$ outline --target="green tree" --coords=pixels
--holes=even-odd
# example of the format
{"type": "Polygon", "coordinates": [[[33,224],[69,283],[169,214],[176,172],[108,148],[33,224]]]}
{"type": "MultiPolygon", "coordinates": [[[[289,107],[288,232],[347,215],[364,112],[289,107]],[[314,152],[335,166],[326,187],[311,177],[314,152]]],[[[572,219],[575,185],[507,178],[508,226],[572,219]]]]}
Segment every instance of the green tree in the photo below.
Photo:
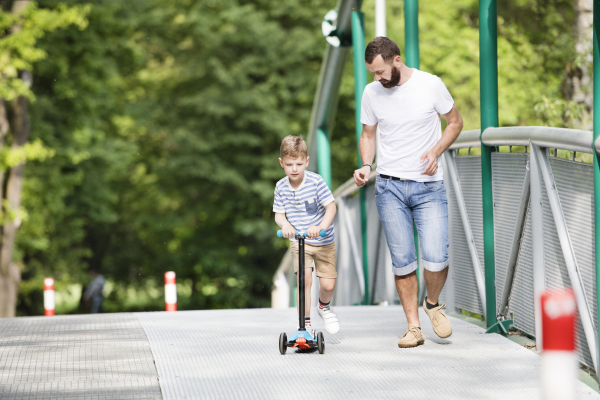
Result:
{"type": "Polygon", "coordinates": [[[43,159],[54,154],[38,141],[28,143],[30,131],[29,110],[29,103],[36,99],[31,89],[33,79],[32,70],[33,64],[45,58],[46,52],[36,46],[38,40],[48,33],[72,25],[84,29],[86,7],[67,7],[63,5],[52,11],[39,9],[35,3],[28,1],[6,1],[1,3],[0,18],[0,55],[0,148],[4,161],[0,167],[0,189],[0,197],[2,204],[0,215],[2,222],[0,258],[0,317],[15,316],[18,288],[21,277],[20,259],[14,257],[14,248],[17,230],[28,214],[21,207],[21,200],[26,160],[43,159]],[[10,144],[11,148],[4,148],[5,144],[10,144]]]}
{"type": "MultiPolygon", "coordinates": [[[[111,292],[105,304],[107,311],[163,309],[162,276],[166,270],[176,270],[180,287],[180,308],[256,307],[269,305],[270,281],[286,243],[275,239],[271,209],[274,183],[283,176],[277,160],[280,140],[284,135],[305,133],[324,45],[318,28],[325,9],[316,2],[308,7],[291,2],[223,2],[163,2],[95,3],[88,16],[89,26],[83,33],[73,28],[55,32],[41,43],[50,56],[37,65],[35,90],[39,105],[32,113],[35,122],[32,134],[57,152],[51,160],[36,164],[26,183],[31,219],[37,222],[24,227],[19,243],[26,260],[19,308],[22,314],[41,313],[40,282],[44,275],[56,276],[58,293],[67,291],[73,282],[84,282],[87,267],[99,269],[111,282],[111,292]]],[[[45,2],[49,10],[60,5],[45,2]]]]}

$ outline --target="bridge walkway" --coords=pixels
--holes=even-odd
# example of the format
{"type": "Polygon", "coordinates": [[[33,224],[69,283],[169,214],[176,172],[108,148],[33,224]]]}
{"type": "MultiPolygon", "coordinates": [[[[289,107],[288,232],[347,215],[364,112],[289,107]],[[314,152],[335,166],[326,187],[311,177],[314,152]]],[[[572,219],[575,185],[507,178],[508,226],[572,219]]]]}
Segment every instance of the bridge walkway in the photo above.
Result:
{"type": "MultiPolygon", "coordinates": [[[[426,340],[425,345],[410,349],[398,349],[397,342],[407,327],[400,306],[336,307],[342,328],[336,336],[325,333],[326,347],[325,354],[301,354],[290,349],[286,355],[279,355],[278,338],[281,332],[292,333],[298,323],[294,309],[260,309],[192,311],[70,316],[0,319],[0,399],[323,399],[466,399],[535,399],[541,397],[539,379],[540,357],[524,347],[497,334],[486,334],[481,327],[452,317],[453,335],[445,340],[435,336],[425,312],[419,311],[426,340]]],[[[579,381],[578,399],[600,399],[600,395],[579,381]]],[[[316,315],[314,327],[322,331],[322,321],[316,315]]]]}

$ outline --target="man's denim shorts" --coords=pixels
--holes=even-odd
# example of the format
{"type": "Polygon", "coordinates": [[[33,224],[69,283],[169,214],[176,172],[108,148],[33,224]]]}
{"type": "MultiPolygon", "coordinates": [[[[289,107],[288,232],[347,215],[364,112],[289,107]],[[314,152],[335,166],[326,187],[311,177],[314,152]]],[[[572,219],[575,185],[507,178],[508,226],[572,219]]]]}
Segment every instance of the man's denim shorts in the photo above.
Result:
{"type": "Polygon", "coordinates": [[[399,180],[385,179],[378,175],[375,184],[375,195],[377,208],[391,254],[394,274],[398,276],[408,275],[418,268],[414,239],[413,220],[417,228],[420,245],[423,268],[433,272],[441,271],[449,265],[448,250],[449,243],[448,232],[448,213],[446,191],[444,181],[422,182],[406,180],[399,180]]]}

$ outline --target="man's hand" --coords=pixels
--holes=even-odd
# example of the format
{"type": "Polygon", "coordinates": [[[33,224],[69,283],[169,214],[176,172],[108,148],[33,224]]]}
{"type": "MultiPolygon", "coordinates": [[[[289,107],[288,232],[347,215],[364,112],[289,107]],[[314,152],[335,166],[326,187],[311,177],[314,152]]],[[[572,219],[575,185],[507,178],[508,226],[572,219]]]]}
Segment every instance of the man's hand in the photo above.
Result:
{"type": "Polygon", "coordinates": [[[370,173],[371,173],[371,167],[367,166],[363,166],[362,168],[355,170],[354,175],[355,184],[359,187],[362,187],[368,182],[370,173]]]}
{"type": "Polygon", "coordinates": [[[322,228],[317,226],[311,226],[307,231],[307,236],[310,238],[315,238],[319,237],[319,234],[322,228]]]}
{"type": "Polygon", "coordinates": [[[436,174],[438,169],[438,165],[437,160],[439,156],[433,149],[429,151],[424,153],[419,161],[422,163],[427,159],[428,163],[425,169],[420,175],[425,175],[432,176],[436,174]]]}
{"type": "Polygon", "coordinates": [[[286,224],[288,225],[282,227],[282,234],[284,238],[294,238],[295,236],[296,229],[290,224],[286,224]]]}

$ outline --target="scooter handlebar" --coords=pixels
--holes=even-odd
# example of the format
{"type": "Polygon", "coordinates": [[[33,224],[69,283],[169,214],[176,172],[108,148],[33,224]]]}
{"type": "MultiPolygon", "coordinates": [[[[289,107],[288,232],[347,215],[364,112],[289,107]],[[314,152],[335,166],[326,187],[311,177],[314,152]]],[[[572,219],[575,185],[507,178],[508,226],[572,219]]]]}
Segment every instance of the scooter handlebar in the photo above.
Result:
{"type": "MultiPolygon", "coordinates": [[[[307,237],[307,235],[305,231],[300,231],[296,230],[295,235],[297,237],[301,236],[303,237],[307,237]]],[[[320,229],[319,236],[321,237],[325,237],[326,235],[326,230],[322,229],[321,231],[320,229]]],[[[277,232],[277,236],[281,238],[283,237],[283,233],[282,230],[278,230],[277,232]]]]}

